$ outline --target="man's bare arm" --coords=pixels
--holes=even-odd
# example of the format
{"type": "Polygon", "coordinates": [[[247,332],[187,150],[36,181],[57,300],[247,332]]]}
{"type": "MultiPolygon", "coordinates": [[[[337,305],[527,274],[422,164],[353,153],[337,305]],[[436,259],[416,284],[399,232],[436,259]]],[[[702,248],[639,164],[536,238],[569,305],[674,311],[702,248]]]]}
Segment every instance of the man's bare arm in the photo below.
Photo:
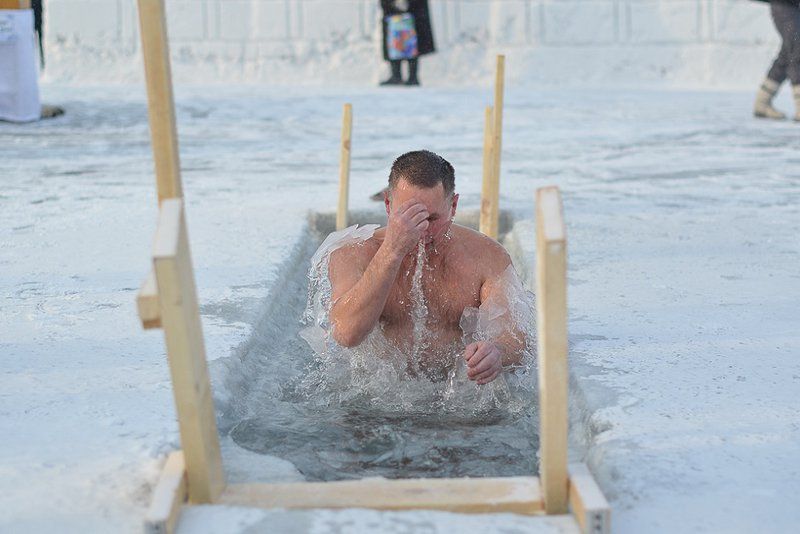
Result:
{"type": "Polygon", "coordinates": [[[503,307],[505,311],[499,319],[505,322],[502,332],[492,340],[502,349],[502,367],[507,367],[520,364],[526,344],[526,333],[520,329],[520,325],[516,324],[512,315],[511,306],[508,300],[508,291],[507,282],[502,276],[510,264],[510,258],[498,275],[484,283],[481,290],[481,303],[491,300],[499,306],[503,307]]]}
{"type": "Polygon", "coordinates": [[[514,323],[508,300],[508,289],[502,275],[511,263],[509,256],[501,246],[496,243],[486,249],[481,258],[488,270],[487,278],[482,285],[480,293],[481,305],[490,301],[495,305],[500,306],[504,311],[496,320],[504,322],[504,327],[499,335],[490,340],[473,343],[467,346],[464,354],[468,367],[468,377],[479,384],[485,384],[494,380],[504,368],[521,364],[525,347],[526,334],[514,323]]]}
{"type": "Polygon", "coordinates": [[[354,272],[357,268],[346,254],[334,254],[331,260],[329,271],[332,287],[332,305],[330,319],[333,326],[332,334],[337,343],[349,347],[359,345],[378,323],[403,259],[417,244],[428,226],[428,212],[423,205],[414,201],[408,201],[390,213],[384,241],[370,261],[363,273],[354,272]]]}
{"type": "Polygon", "coordinates": [[[354,280],[352,274],[353,266],[350,258],[343,254],[333,254],[329,270],[333,290],[332,299],[333,303],[330,314],[331,323],[333,327],[332,334],[337,343],[346,347],[351,347],[360,344],[377,324],[379,320],[402,260],[382,246],[375,254],[362,274],[354,280]]]}

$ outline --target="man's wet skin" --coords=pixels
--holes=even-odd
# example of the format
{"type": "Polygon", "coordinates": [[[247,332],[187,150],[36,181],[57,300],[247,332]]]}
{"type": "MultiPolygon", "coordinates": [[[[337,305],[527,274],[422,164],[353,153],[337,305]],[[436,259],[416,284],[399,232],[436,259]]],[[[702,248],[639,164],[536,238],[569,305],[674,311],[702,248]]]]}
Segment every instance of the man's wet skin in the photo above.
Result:
{"type": "Polygon", "coordinates": [[[452,223],[459,195],[445,193],[442,184],[429,188],[417,187],[401,179],[386,198],[388,224],[365,242],[337,250],[331,257],[330,274],[333,288],[331,317],[334,339],[346,346],[359,345],[374,327],[379,326],[389,341],[409,355],[415,352],[414,344],[422,342],[425,350],[419,356],[421,369],[433,379],[442,379],[453,362],[453,348],[458,347],[467,363],[469,378],[483,384],[495,379],[501,370],[505,355],[508,364],[515,357],[500,343],[491,341],[460,345],[462,334],[459,323],[465,307],[478,307],[490,292],[499,289],[491,285],[511,262],[501,245],[478,233],[452,223]],[[421,287],[427,312],[424,330],[426,334],[415,340],[413,313],[415,302],[412,290],[420,242],[424,243],[421,287]]]}

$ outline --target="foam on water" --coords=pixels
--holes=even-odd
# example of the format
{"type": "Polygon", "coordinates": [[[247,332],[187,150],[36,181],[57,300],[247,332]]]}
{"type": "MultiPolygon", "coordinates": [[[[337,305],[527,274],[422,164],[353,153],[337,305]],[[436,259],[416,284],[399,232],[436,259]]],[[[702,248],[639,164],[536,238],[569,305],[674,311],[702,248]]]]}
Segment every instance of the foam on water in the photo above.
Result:
{"type": "Polygon", "coordinates": [[[391,478],[427,476],[505,476],[529,474],[536,472],[536,427],[534,381],[533,305],[530,294],[524,291],[512,266],[503,274],[506,291],[476,308],[466,309],[461,320],[462,339],[437,350],[435,361],[444,368],[438,375],[425,365],[436,332],[430,329],[424,273],[428,261],[424,244],[418,247],[411,285],[412,340],[410,350],[393,345],[378,326],[355,348],[340,347],[332,338],[329,312],[332,304],[328,265],[331,253],[344,246],[357,246],[371,238],[378,225],[352,227],[328,236],[311,259],[307,299],[302,321],[307,325],[297,333],[308,345],[290,342],[288,351],[276,351],[274,346],[254,347],[247,356],[243,375],[250,398],[259,408],[241,409],[229,431],[235,442],[244,448],[290,460],[309,481],[383,476],[391,478]],[[517,337],[522,334],[525,348],[522,364],[481,387],[468,379],[463,353],[466,343],[495,337],[510,327],[517,337]]]}

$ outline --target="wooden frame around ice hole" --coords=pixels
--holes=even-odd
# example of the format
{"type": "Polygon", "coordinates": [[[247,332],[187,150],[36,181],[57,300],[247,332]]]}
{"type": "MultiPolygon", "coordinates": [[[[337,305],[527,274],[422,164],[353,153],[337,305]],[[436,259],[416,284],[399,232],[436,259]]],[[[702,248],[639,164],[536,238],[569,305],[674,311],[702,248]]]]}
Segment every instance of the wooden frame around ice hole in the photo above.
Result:
{"type": "MultiPolygon", "coordinates": [[[[465,513],[511,512],[521,514],[565,514],[570,506],[582,532],[603,533],[610,531],[610,507],[588,469],[583,463],[567,467],[567,360],[566,235],[560,193],[556,187],[538,189],[536,202],[538,327],[540,409],[541,477],[383,480],[373,479],[346,482],[226,485],[221,458],[184,211],[165,16],[163,0],[138,0],[159,205],[159,214],[153,253],[153,267],[138,294],[137,304],[144,329],[163,327],[179,423],[182,450],[170,453],[157,484],[145,524],[149,532],[173,532],[184,504],[219,504],[292,509],[327,508],[369,508],[387,510],[429,509],[465,513]]],[[[492,118],[492,138],[499,138],[502,106],[502,61],[499,57],[495,113],[487,112],[487,139],[492,118]]],[[[341,178],[349,177],[351,109],[345,108],[341,178]]],[[[495,182],[499,181],[499,141],[489,154],[485,151],[484,168],[491,166],[495,182]]],[[[346,187],[340,187],[339,213],[347,209],[346,187]]],[[[494,200],[487,203],[497,215],[497,193],[491,190],[494,200]]]]}

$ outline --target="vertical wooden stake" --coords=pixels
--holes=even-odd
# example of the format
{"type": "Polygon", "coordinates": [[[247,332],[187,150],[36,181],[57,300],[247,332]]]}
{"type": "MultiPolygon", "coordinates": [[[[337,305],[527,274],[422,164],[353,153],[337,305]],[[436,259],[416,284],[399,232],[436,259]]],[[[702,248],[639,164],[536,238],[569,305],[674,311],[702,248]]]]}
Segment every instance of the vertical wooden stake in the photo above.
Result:
{"type": "Polygon", "coordinates": [[[479,229],[480,232],[496,239],[497,236],[491,235],[491,225],[493,206],[491,199],[494,159],[492,151],[493,135],[492,130],[494,119],[492,106],[487,106],[485,110],[484,138],[483,153],[483,175],[481,197],[479,229]]]}
{"type": "Polygon", "coordinates": [[[498,239],[499,229],[499,193],[500,165],[502,145],[502,126],[504,83],[504,55],[497,55],[494,103],[494,107],[487,107],[485,115],[483,178],[481,201],[480,222],[479,228],[481,232],[494,239],[498,239]]]}
{"type": "Polygon", "coordinates": [[[31,9],[31,0],[0,0],[0,9],[5,10],[24,10],[31,9]]]}
{"type": "Polygon", "coordinates": [[[490,200],[492,207],[490,223],[490,236],[497,239],[499,231],[499,188],[501,173],[502,133],[504,102],[504,63],[505,57],[498,54],[497,59],[494,104],[493,124],[492,131],[493,136],[492,149],[493,160],[492,177],[490,193],[490,200]]]}
{"type": "Polygon", "coordinates": [[[568,495],[567,451],[568,405],[567,326],[567,276],[566,235],[561,197],[558,187],[551,186],[537,190],[536,207],[537,250],[536,257],[537,317],[540,403],[540,442],[541,452],[540,475],[546,514],[566,514],[568,495]]]}
{"type": "Polygon", "coordinates": [[[164,4],[163,0],[138,0],[141,38],[147,87],[149,119],[156,175],[158,196],[159,203],[167,198],[182,197],[179,154],[174,107],[169,53],[164,4]]]}
{"type": "Polygon", "coordinates": [[[182,199],[165,199],[161,204],[153,254],[161,311],[161,321],[164,332],[180,431],[182,449],[184,453],[188,482],[188,498],[193,503],[213,503],[223,491],[225,484],[202,331],[182,199]]]}
{"type": "Polygon", "coordinates": [[[31,9],[31,0],[0,0],[0,9],[31,9]]]}
{"type": "Polygon", "coordinates": [[[339,201],[337,210],[336,225],[336,229],[339,230],[346,228],[348,224],[349,184],[351,161],[352,116],[352,104],[344,104],[341,146],[339,193],[339,201]]]}

